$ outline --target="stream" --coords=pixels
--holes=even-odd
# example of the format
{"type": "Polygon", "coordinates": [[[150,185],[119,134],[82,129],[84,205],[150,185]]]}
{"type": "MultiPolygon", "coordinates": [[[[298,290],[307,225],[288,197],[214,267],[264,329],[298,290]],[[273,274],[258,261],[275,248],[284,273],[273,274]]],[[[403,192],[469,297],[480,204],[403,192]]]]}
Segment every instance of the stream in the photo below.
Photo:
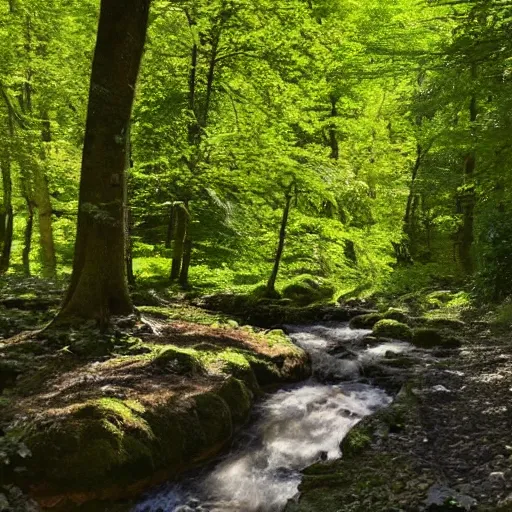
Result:
{"type": "Polygon", "coordinates": [[[390,404],[392,398],[382,390],[361,381],[361,368],[364,363],[383,357],[389,351],[396,353],[409,351],[411,346],[406,343],[389,342],[368,348],[362,340],[370,331],[350,329],[347,324],[324,324],[312,326],[289,326],[289,332],[294,342],[310,354],[313,362],[313,377],[305,382],[285,388],[269,396],[256,406],[255,421],[238,435],[229,453],[180,482],[168,484],[147,495],[133,508],[132,512],[281,512],[289,500],[297,496],[301,477],[301,470],[320,460],[333,460],[341,457],[340,442],[352,427],[364,417],[390,404]]]}

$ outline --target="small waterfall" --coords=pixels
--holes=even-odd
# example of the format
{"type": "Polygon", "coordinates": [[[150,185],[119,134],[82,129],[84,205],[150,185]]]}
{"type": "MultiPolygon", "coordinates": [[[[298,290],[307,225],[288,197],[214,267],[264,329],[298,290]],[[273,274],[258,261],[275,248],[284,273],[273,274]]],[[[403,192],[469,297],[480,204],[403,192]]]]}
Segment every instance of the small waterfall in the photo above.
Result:
{"type": "Polygon", "coordinates": [[[294,326],[289,328],[293,341],[310,354],[313,362],[314,376],[309,381],[274,393],[257,406],[257,421],[240,434],[229,453],[198,473],[178,483],[172,483],[153,492],[134,507],[133,512],[281,512],[289,499],[297,494],[301,478],[301,470],[319,460],[332,460],[341,457],[340,443],[349,430],[364,417],[389,404],[392,400],[383,390],[358,382],[361,364],[367,360],[384,357],[387,351],[401,352],[410,350],[410,344],[391,342],[367,348],[362,340],[370,331],[350,329],[346,324],[327,324],[306,327],[294,326]]]}

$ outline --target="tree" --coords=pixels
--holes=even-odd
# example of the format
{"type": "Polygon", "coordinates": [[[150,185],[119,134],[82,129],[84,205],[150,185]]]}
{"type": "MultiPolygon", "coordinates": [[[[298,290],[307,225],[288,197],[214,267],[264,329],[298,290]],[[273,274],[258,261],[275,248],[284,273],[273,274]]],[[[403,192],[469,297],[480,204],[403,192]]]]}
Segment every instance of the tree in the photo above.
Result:
{"type": "Polygon", "coordinates": [[[63,306],[57,318],[58,322],[79,318],[97,320],[103,327],[112,315],[128,315],[134,310],[128,291],[126,266],[125,193],[129,126],[137,78],[144,47],[148,22],[150,0],[102,0],[96,46],[93,62],[80,185],[77,235],[72,278],[63,306]]]}

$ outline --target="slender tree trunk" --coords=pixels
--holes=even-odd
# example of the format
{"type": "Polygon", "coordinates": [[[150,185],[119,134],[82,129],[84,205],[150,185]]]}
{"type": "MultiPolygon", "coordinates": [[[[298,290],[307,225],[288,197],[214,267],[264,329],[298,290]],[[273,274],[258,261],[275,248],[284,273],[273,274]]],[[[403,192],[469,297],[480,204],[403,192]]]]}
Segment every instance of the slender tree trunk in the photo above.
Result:
{"type": "Polygon", "coordinates": [[[293,184],[292,184],[286,194],[286,200],[281,223],[278,246],[275,257],[273,270],[267,284],[266,295],[271,296],[276,294],[275,285],[277,278],[284,248],[286,236],[286,232],[293,195],[293,184]]]}
{"type": "Polygon", "coordinates": [[[74,318],[95,319],[104,327],[112,315],[126,315],[134,312],[128,289],[126,267],[125,213],[126,181],[125,171],[128,134],[137,78],[144,47],[147,29],[150,0],[102,0],[97,40],[93,63],[80,186],[77,234],[72,278],[58,321],[69,321],[74,318]]]}
{"type": "Polygon", "coordinates": [[[171,281],[177,281],[180,277],[182,267],[185,244],[185,239],[187,234],[188,216],[187,208],[185,203],[176,203],[174,216],[176,220],[176,226],[175,235],[172,252],[171,281]]]}
{"type": "Polygon", "coordinates": [[[417,155],[414,166],[413,165],[411,180],[404,218],[404,233],[410,236],[411,228],[411,216],[413,201],[415,194],[415,189],[416,181],[421,165],[423,155],[423,151],[422,147],[419,143],[417,146],[417,155]]]}
{"type": "MultiPolygon", "coordinates": [[[[38,211],[40,242],[40,250],[42,269],[42,273],[44,277],[54,277],[56,274],[56,258],[53,231],[53,224],[52,220],[53,210],[49,190],[47,177],[44,168],[36,164],[34,167],[34,198],[38,211]]],[[[51,143],[51,133],[49,116],[47,111],[42,111],[41,116],[42,120],[41,137],[43,145],[41,149],[41,160],[44,164],[47,158],[45,145],[51,143]]]]}
{"type": "Polygon", "coordinates": [[[25,194],[24,198],[26,202],[27,210],[28,214],[24,232],[24,245],[22,253],[22,260],[24,275],[29,278],[31,274],[30,263],[30,256],[32,240],[33,226],[34,210],[33,205],[29,197],[25,194]]]}
{"type": "Polygon", "coordinates": [[[13,220],[12,189],[11,162],[9,156],[4,162],[2,166],[2,181],[4,202],[3,229],[3,240],[2,249],[0,257],[0,274],[4,274],[9,270],[13,236],[13,220]]]}
{"type": "Polygon", "coordinates": [[[180,273],[179,281],[180,285],[184,288],[188,288],[188,279],[192,253],[192,240],[186,237],[184,243],[184,248],[182,260],[182,265],[180,273]]]}
{"type": "Polygon", "coordinates": [[[166,248],[170,248],[175,235],[175,224],[174,205],[170,207],[169,216],[169,220],[168,224],[167,231],[165,246],[166,248]]]}
{"type": "MultiPolygon", "coordinates": [[[[459,258],[463,271],[468,275],[473,273],[473,266],[472,246],[474,238],[474,212],[476,204],[476,198],[474,182],[474,175],[476,167],[476,156],[474,150],[470,150],[464,159],[463,179],[464,183],[460,191],[458,197],[462,210],[462,225],[459,231],[459,258]]],[[[478,116],[478,108],[476,94],[474,93],[471,97],[469,107],[469,112],[471,129],[473,130],[478,116]]],[[[477,67],[474,63],[471,70],[471,79],[476,82],[477,74],[477,67]]]]}

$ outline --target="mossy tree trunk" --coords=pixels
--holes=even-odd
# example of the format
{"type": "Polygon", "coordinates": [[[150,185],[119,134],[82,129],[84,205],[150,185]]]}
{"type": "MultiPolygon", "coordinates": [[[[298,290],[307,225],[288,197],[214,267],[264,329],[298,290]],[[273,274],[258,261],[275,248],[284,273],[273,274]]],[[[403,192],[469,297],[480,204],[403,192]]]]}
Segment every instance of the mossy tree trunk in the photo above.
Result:
{"type": "MultiPolygon", "coordinates": [[[[49,189],[47,176],[42,166],[35,164],[33,175],[34,185],[34,198],[38,212],[38,222],[40,242],[40,257],[42,268],[42,273],[44,277],[54,277],[56,273],[56,269],[57,265],[53,233],[53,224],[52,219],[53,211],[49,189]]],[[[41,156],[41,161],[43,165],[46,160],[46,146],[50,144],[51,140],[51,134],[49,117],[47,111],[43,111],[41,117],[42,121],[41,136],[42,141],[41,156]]]]}
{"type": "Polygon", "coordinates": [[[129,295],[126,268],[126,216],[125,212],[126,184],[127,139],[138,73],[143,52],[147,29],[150,0],[102,0],[97,39],[93,63],[80,185],[77,234],[72,278],[63,306],[56,320],[60,322],[69,322],[75,319],[89,319],[98,321],[104,327],[112,315],[126,315],[133,312],[133,306],[129,295]]]}
{"type": "Polygon", "coordinates": [[[293,193],[295,185],[292,183],[286,193],[285,198],[285,205],[283,211],[279,236],[279,240],[274,262],[273,270],[267,283],[266,292],[267,296],[271,297],[276,295],[276,291],[275,286],[285,245],[286,233],[290,211],[294,194],[293,193]]]}

